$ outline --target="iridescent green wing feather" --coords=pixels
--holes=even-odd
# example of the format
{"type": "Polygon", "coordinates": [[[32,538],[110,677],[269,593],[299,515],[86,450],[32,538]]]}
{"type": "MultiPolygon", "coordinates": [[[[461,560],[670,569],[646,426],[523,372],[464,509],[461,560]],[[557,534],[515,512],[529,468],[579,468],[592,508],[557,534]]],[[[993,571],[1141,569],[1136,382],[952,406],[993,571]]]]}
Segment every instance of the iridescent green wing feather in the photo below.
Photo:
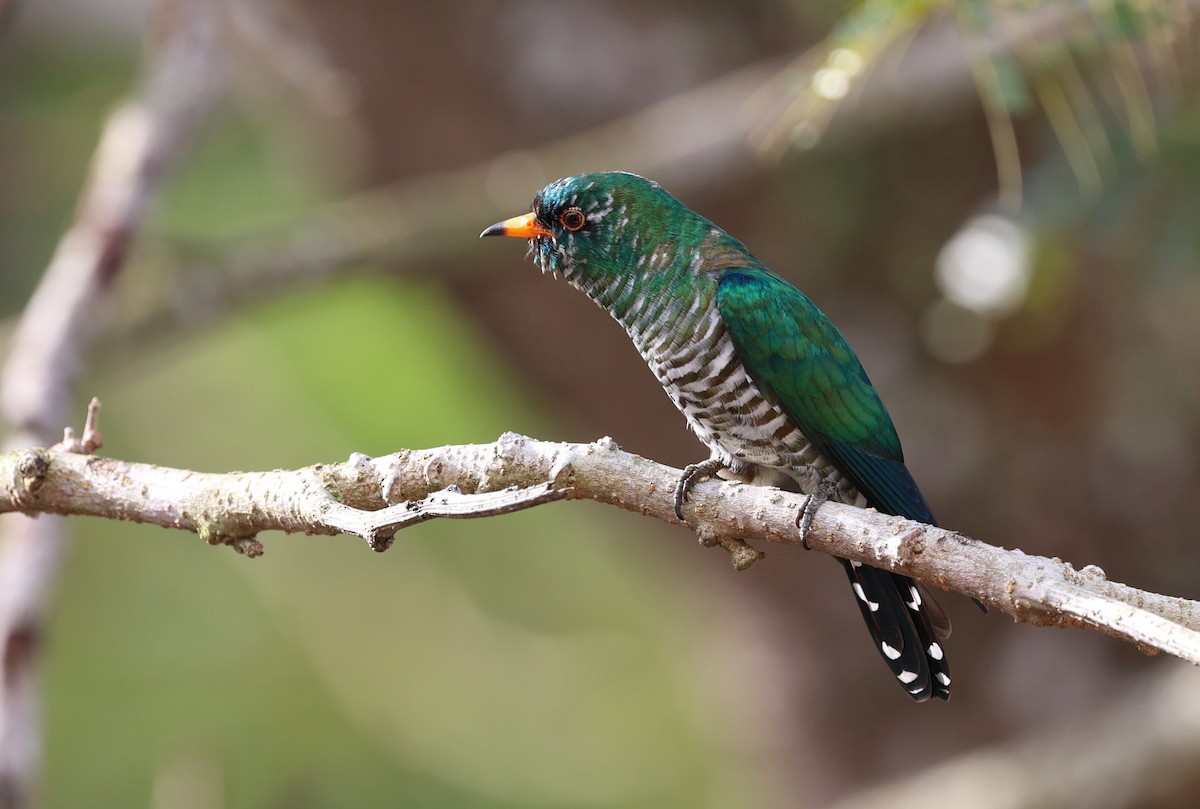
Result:
{"type": "Polygon", "coordinates": [[[839,331],[815,305],[795,287],[765,269],[737,268],[724,271],[718,285],[717,306],[741,359],[753,379],[767,396],[772,396],[833,465],[854,484],[872,506],[881,511],[933,523],[933,516],[903,461],[902,450],[892,421],[859,361],[839,331]]]}

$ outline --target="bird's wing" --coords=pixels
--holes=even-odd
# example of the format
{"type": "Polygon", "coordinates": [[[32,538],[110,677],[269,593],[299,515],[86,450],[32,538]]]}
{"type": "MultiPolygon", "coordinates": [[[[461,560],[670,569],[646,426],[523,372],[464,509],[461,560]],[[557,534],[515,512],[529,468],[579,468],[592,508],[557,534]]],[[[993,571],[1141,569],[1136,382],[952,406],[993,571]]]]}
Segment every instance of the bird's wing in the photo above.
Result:
{"type": "MultiPolygon", "coordinates": [[[[900,444],[890,417],[852,350],[838,330],[806,296],[782,279],[760,268],[725,270],[718,285],[717,305],[738,355],[759,388],[778,403],[817,448],[879,510],[933,524],[934,517],[904,463],[900,444]]],[[[939,642],[950,630],[945,615],[917,582],[898,574],[842,560],[876,647],[903,687],[914,699],[949,698],[950,671],[939,642]]]]}
{"type": "Polygon", "coordinates": [[[892,421],[870,380],[842,335],[816,305],[791,284],[761,268],[736,268],[725,271],[719,280],[717,305],[740,358],[752,378],[764,393],[773,397],[828,460],[853,483],[869,504],[881,511],[933,524],[934,517],[903,461],[900,443],[892,421]]]}

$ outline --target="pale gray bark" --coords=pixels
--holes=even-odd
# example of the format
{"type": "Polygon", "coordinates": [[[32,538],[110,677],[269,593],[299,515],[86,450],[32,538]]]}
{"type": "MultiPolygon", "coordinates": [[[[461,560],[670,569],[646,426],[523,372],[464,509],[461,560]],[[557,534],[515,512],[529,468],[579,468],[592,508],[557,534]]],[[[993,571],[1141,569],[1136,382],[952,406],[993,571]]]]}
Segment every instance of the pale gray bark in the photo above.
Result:
{"type": "MultiPolygon", "coordinates": [[[[352,534],[367,540],[372,548],[386,551],[399,529],[429,519],[486,517],[561,499],[591,499],[674,524],[673,490],[682,471],[620,450],[610,438],[587,444],[545,442],[510,433],[491,444],[446,446],[372,458],[355,453],[345,462],[266,472],[211,474],[98,457],[59,447],[29,449],[0,456],[0,511],[94,516],[130,520],[193,531],[212,544],[227,544],[253,557],[264,552],[259,533],[272,530],[295,534],[352,534]]],[[[1094,565],[1077,570],[1066,562],[993,546],[946,529],[836,503],[826,503],[814,517],[808,544],[815,550],[904,573],[930,585],[976,598],[1022,622],[1048,626],[1080,626],[1200,664],[1200,602],[1142,591],[1110,580],[1094,565]]],[[[713,480],[696,484],[685,507],[685,519],[704,545],[725,547],[737,568],[746,568],[762,556],[749,542],[801,543],[795,521],[805,497],[770,488],[713,480]]],[[[84,435],[97,433],[93,422],[84,435]]]]}

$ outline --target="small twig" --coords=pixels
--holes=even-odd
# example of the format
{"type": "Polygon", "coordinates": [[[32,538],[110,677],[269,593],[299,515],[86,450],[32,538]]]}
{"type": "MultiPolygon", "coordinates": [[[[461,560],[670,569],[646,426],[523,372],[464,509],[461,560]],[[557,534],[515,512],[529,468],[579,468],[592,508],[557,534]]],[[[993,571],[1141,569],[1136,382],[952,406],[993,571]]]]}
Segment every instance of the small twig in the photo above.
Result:
{"type": "Polygon", "coordinates": [[[723,539],[719,544],[729,553],[732,566],[739,571],[748,569],[751,565],[765,557],[765,553],[752,547],[743,539],[723,539]]]}
{"type": "Polygon", "coordinates": [[[1047,590],[1044,603],[1051,609],[1076,618],[1084,625],[1103,631],[1115,629],[1128,639],[1143,646],[1168,652],[1173,655],[1197,663],[1194,638],[1190,634],[1179,632],[1180,625],[1156,615],[1150,614],[1131,605],[1098,595],[1078,586],[1065,583],[1047,590]]]}
{"type": "Polygon", "coordinates": [[[324,524],[341,532],[356,535],[366,540],[373,550],[381,552],[391,547],[395,535],[399,530],[436,518],[468,519],[495,516],[512,512],[568,497],[571,490],[554,487],[554,483],[544,483],[536,486],[523,488],[514,486],[500,491],[471,494],[464,494],[456,484],[429,495],[418,501],[407,501],[375,511],[365,511],[331,501],[323,519],[324,524]]]}
{"type": "Polygon", "coordinates": [[[82,438],[77,438],[72,427],[65,427],[63,439],[55,448],[80,454],[90,455],[103,446],[103,439],[98,426],[98,419],[101,406],[99,399],[93,397],[89,404],[82,438]]]}

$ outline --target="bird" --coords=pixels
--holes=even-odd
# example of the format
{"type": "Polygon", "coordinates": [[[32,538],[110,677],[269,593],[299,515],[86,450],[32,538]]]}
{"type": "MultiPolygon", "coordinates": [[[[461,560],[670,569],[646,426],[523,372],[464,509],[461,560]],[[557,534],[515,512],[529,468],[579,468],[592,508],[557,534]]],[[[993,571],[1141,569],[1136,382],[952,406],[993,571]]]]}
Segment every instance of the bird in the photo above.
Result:
{"type": "MultiPolygon", "coordinates": [[[[623,328],[688,425],[709,451],[709,459],[686,467],[675,490],[675,508],[680,520],[690,487],[707,476],[787,489],[809,495],[796,523],[804,542],[814,512],[826,498],[936,525],[934,515],[906,466],[896,429],[878,393],[846,339],[826,315],[793,284],[768,269],[743,243],[669,194],[658,183],[630,172],[584,173],[551,182],[535,195],[530,212],[495,223],[479,235],[527,238],[531,258],[542,273],[563,279],[608,312],[623,328]]],[[[950,621],[925,587],[907,576],[840,558],[876,648],[905,692],[917,701],[949,698],[951,678],[942,642],[949,635],[950,621]]]]}

